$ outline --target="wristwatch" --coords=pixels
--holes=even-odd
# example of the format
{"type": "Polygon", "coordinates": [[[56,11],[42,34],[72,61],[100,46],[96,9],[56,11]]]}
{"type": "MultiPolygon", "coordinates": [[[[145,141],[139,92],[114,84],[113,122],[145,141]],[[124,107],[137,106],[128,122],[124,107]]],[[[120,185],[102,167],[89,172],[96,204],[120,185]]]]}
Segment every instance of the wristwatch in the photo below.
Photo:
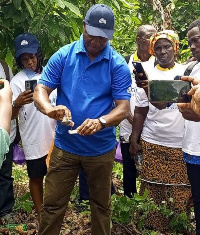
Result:
{"type": "Polygon", "coordinates": [[[104,117],[102,117],[98,118],[98,119],[102,126],[102,128],[103,130],[106,126],[107,122],[104,117]]]}

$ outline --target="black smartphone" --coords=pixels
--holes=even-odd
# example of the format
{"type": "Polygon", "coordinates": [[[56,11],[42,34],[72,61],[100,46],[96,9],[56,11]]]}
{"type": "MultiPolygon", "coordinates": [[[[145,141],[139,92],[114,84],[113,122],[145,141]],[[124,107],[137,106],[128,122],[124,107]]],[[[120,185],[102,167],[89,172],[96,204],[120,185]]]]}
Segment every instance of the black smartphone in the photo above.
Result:
{"type": "Polygon", "coordinates": [[[191,88],[191,82],[179,80],[150,80],[149,83],[148,95],[150,102],[156,102],[160,103],[164,102],[175,103],[188,103],[190,102],[192,97],[187,94],[191,88]]]}
{"type": "Polygon", "coordinates": [[[25,83],[25,89],[27,90],[31,90],[33,92],[37,84],[37,80],[26,80],[25,83]]]}
{"type": "Polygon", "coordinates": [[[148,79],[145,72],[143,67],[141,63],[139,62],[133,62],[135,61],[132,62],[135,69],[137,73],[141,73],[144,75],[138,78],[141,80],[148,80],[148,79]]]}

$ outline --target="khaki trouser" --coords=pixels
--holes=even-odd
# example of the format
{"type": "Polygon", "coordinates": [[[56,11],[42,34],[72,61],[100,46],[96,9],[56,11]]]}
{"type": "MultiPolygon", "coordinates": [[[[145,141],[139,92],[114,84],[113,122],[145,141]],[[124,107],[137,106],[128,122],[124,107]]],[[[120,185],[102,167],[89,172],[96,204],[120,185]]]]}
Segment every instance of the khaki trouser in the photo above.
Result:
{"type": "Polygon", "coordinates": [[[76,180],[79,174],[81,168],[83,168],[88,177],[88,183],[90,191],[91,219],[92,231],[92,235],[110,235],[110,219],[111,185],[112,171],[115,153],[115,149],[103,155],[95,157],[85,157],[72,154],[64,151],[54,146],[50,160],[49,170],[46,177],[45,184],[44,204],[41,213],[41,220],[38,235],[55,235],[59,234],[67,206],[76,180]]]}

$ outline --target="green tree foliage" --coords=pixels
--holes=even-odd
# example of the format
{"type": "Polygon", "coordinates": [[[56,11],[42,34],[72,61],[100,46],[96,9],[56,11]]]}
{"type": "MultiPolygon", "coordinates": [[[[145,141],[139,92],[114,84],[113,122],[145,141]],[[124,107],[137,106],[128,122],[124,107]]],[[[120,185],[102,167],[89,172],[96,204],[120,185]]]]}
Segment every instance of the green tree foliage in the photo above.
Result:
{"type": "MultiPolygon", "coordinates": [[[[137,0],[0,0],[0,57],[4,59],[12,66],[14,53],[13,42],[14,38],[21,33],[26,32],[30,32],[36,35],[40,40],[46,61],[59,47],[78,39],[82,31],[82,24],[83,18],[89,7],[96,3],[103,3],[112,7],[115,13],[116,19],[116,23],[114,37],[111,43],[121,54],[126,55],[132,53],[135,47],[136,32],[138,27],[143,24],[153,24],[159,29],[162,22],[162,18],[160,12],[157,10],[153,10],[153,0],[145,0],[141,1],[137,0]]],[[[171,14],[173,27],[180,34],[181,42],[181,55],[184,60],[187,57],[189,52],[186,38],[187,27],[193,20],[199,17],[200,13],[199,1],[169,0],[160,0],[164,8],[169,4],[171,4],[172,8],[171,14]]]]}
{"type": "Polygon", "coordinates": [[[78,1],[72,1],[72,2],[60,0],[5,0],[0,3],[0,10],[1,14],[0,23],[0,49],[1,57],[4,58],[11,64],[12,59],[13,55],[13,41],[15,37],[21,33],[30,32],[36,35],[39,39],[42,45],[43,50],[45,53],[45,58],[49,58],[59,47],[71,41],[75,40],[79,37],[81,28],[82,16],[78,6],[78,1]]]}
{"type": "Polygon", "coordinates": [[[190,24],[192,22],[200,17],[200,2],[196,0],[194,1],[174,0],[175,7],[172,13],[172,22],[174,27],[179,34],[180,40],[180,57],[182,61],[186,61],[187,58],[191,55],[190,51],[188,47],[187,38],[187,29],[190,24]]]}

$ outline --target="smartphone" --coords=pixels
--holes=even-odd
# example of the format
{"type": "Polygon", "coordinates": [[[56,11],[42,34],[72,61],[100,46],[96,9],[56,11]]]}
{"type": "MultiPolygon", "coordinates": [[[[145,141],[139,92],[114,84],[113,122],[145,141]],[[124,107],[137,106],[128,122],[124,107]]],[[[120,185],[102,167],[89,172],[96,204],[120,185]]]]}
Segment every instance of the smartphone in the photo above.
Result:
{"type": "Polygon", "coordinates": [[[141,80],[148,80],[148,79],[142,65],[140,62],[133,62],[135,61],[132,62],[135,69],[137,73],[141,73],[144,75],[138,78],[141,80]]]}
{"type": "Polygon", "coordinates": [[[26,80],[25,83],[25,89],[27,90],[31,90],[33,92],[37,84],[37,80],[26,80]]]}
{"type": "Polygon", "coordinates": [[[149,83],[148,95],[149,99],[150,102],[154,102],[161,103],[165,102],[174,103],[188,103],[190,102],[192,97],[187,94],[191,88],[191,82],[179,80],[150,80],[149,83]]]}

